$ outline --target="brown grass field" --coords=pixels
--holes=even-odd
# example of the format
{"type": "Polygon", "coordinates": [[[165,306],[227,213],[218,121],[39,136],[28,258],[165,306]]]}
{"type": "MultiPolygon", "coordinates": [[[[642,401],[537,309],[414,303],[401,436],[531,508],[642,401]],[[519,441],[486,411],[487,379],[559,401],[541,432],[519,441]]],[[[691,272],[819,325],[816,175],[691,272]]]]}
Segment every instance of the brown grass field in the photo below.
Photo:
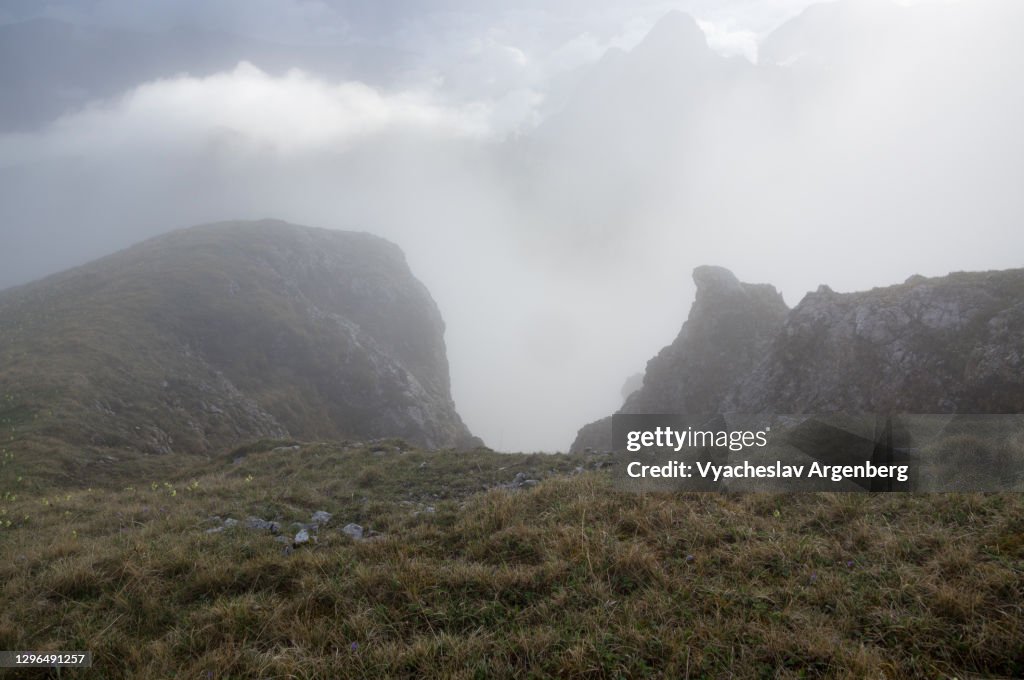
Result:
{"type": "Polygon", "coordinates": [[[396,440],[369,444],[310,444],[285,452],[268,443],[216,459],[136,462],[134,483],[92,488],[32,480],[25,473],[38,469],[9,451],[0,470],[0,650],[89,650],[94,658],[92,669],[6,671],[6,677],[117,678],[342,678],[399,677],[930,678],[1017,677],[1024,675],[1024,502],[1019,495],[718,494],[638,495],[616,493],[596,457],[417,451],[396,440]],[[310,543],[290,551],[269,532],[237,527],[212,534],[213,516],[270,520],[306,523],[317,509],[334,515],[310,543]],[[376,538],[355,541],[340,531],[350,521],[381,533],[376,538]],[[519,472],[542,482],[530,489],[493,488],[519,472]]]}

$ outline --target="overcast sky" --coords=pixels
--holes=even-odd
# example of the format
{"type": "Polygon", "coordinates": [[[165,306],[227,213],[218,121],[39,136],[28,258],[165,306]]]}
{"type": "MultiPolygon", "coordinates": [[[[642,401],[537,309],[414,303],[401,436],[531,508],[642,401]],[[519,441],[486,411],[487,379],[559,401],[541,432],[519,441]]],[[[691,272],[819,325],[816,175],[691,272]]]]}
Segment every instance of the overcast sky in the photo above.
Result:
{"type": "Polygon", "coordinates": [[[1024,12],[1015,0],[907,3],[860,0],[811,7],[803,0],[476,2],[457,0],[384,2],[271,0],[96,0],[79,2],[0,0],[0,91],[19,92],[0,107],[7,126],[0,134],[0,287],[26,282],[174,228],[223,219],[275,217],[308,225],[371,231],[399,243],[445,315],[455,403],[473,431],[501,450],[565,449],[580,426],[619,407],[621,384],[676,335],[693,299],[690,271],[699,264],[722,264],[746,281],[775,283],[791,305],[822,282],[844,291],[897,283],[911,275],[1021,266],[1024,170],[1024,53],[1019,45],[1024,12]],[[70,23],[73,33],[47,25],[18,23],[39,16],[70,23]],[[40,52],[40,30],[58,36],[40,52]]]}
{"type": "Polygon", "coordinates": [[[41,16],[144,30],[157,30],[187,25],[254,35],[269,39],[296,42],[316,40],[329,42],[340,38],[392,43],[407,48],[440,43],[440,37],[466,33],[460,37],[471,41],[488,33],[501,33],[518,38],[519,47],[550,47],[581,36],[609,39],[636,31],[642,22],[648,25],[670,9],[680,9],[715,25],[715,35],[764,34],[811,3],[807,0],[639,0],[627,3],[620,0],[427,0],[382,0],[374,3],[363,0],[81,0],[75,1],[5,0],[0,7],[1,20],[11,21],[41,16]]]}

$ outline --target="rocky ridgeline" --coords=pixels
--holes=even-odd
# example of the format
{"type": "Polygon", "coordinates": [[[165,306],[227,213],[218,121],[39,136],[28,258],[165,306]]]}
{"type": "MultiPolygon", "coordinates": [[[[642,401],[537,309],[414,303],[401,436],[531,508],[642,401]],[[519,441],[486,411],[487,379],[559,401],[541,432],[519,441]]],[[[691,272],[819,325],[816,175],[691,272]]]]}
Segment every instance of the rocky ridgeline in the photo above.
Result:
{"type": "MultiPolygon", "coordinates": [[[[1024,270],[951,274],[940,278],[911,277],[904,284],[844,295],[822,286],[790,311],[772,286],[740,283],[730,271],[716,267],[698,267],[693,273],[698,292],[688,318],[676,340],[648,363],[642,388],[627,398],[620,413],[828,413],[833,412],[1024,413],[1024,270]]],[[[571,450],[611,448],[611,417],[583,426],[571,450]]]]}

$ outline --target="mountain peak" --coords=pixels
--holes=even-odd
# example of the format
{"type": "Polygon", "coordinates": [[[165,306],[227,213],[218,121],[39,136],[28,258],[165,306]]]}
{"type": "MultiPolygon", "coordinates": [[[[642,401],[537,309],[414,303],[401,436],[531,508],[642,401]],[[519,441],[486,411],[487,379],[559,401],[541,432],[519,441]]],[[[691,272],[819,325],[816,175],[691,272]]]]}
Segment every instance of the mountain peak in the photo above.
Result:
{"type": "MultiPolygon", "coordinates": [[[[674,413],[694,415],[714,414],[732,387],[756,367],[767,352],[770,343],[780,330],[789,311],[781,295],[771,285],[743,283],[725,267],[704,265],[696,268],[692,274],[698,290],[687,319],[675,340],[648,362],[641,387],[627,396],[620,413],[674,413]]],[[[606,418],[582,427],[569,450],[580,451],[589,448],[608,450],[611,445],[611,421],[606,418]]]]}
{"type": "Polygon", "coordinates": [[[741,284],[737,277],[729,270],[721,266],[703,265],[695,268],[692,275],[694,282],[697,287],[697,294],[720,292],[729,292],[741,290],[741,284]]]}
{"type": "Polygon", "coordinates": [[[633,49],[633,54],[650,54],[665,58],[685,59],[699,57],[709,53],[707,38],[693,17],[686,13],[678,10],[672,10],[662,17],[653,27],[637,47],[633,49]]]}

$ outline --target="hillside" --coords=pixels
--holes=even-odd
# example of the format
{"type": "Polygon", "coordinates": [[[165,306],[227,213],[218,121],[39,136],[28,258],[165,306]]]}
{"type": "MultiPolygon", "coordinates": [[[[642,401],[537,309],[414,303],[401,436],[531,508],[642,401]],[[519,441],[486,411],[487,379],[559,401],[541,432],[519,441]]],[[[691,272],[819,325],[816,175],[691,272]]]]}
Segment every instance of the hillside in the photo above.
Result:
{"type": "Polygon", "coordinates": [[[205,454],[262,438],[331,439],[398,436],[427,447],[478,445],[459,418],[451,398],[441,315],[425,287],[412,275],[398,246],[368,234],[320,230],[269,221],[214,224],[173,232],[76,269],[0,294],[0,423],[11,451],[33,451],[39,459],[53,459],[66,476],[78,476],[84,465],[137,454],[205,454]]]}
{"type": "Polygon", "coordinates": [[[613,491],[601,456],[542,456],[418,451],[397,440],[362,445],[314,444],[284,451],[254,450],[109,491],[82,489],[43,494],[23,491],[1,471],[0,530],[0,649],[89,649],[95,658],[92,670],[66,669],[60,677],[181,678],[550,677],[820,677],[855,678],[1020,677],[1024,672],[1024,541],[1024,503],[1019,495],[805,494],[626,494],[613,491]],[[307,530],[310,540],[294,547],[294,536],[320,511],[332,516],[307,530]]]}

